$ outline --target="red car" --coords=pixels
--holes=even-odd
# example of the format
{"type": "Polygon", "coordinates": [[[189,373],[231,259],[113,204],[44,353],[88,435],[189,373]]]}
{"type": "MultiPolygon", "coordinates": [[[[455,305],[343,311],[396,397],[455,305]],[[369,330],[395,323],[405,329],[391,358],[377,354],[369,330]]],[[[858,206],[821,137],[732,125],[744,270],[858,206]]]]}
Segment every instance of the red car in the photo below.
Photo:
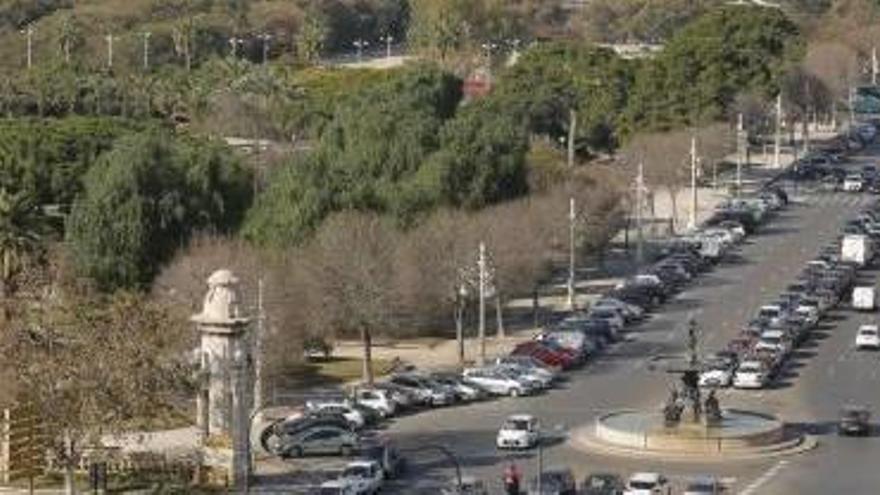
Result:
{"type": "Polygon", "coordinates": [[[571,367],[574,363],[573,359],[569,356],[561,352],[557,352],[551,349],[539,342],[533,341],[529,341],[517,345],[511,354],[516,355],[528,355],[552,367],[560,367],[564,369],[571,367]]]}

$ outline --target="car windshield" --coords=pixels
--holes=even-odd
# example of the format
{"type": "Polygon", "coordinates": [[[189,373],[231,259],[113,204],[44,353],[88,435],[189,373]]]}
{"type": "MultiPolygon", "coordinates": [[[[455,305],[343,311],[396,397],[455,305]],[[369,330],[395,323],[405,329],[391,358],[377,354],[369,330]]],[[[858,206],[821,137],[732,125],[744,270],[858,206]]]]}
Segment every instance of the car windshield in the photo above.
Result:
{"type": "Polygon", "coordinates": [[[761,370],[761,366],[757,363],[751,362],[746,362],[748,363],[744,363],[740,366],[739,370],[745,372],[758,372],[761,370]]]}
{"type": "Polygon", "coordinates": [[[509,430],[520,430],[524,431],[529,429],[529,421],[522,419],[512,419],[507,421],[504,425],[504,429],[509,430]]]}
{"type": "Polygon", "coordinates": [[[360,478],[368,477],[370,473],[369,469],[365,466],[359,466],[350,466],[345,469],[342,474],[343,477],[347,477],[360,478]]]}
{"type": "Polygon", "coordinates": [[[630,481],[630,488],[638,490],[651,490],[656,487],[656,483],[648,481],[635,481],[630,481]]]}
{"type": "Polygon", "coordinates": [[[695,482],[687,485],[686,491],[690,491],[704,493],[702,492],[710,493],[714,490],[714,486],[709,482],[695,482]]]}
{"type": "Polygon", "coordinates": [[[762,308],[759,312],[759,316],[763,318],[773,318],[778,317],[780,311],[778,309],[772,308],[762,308]]]}
{"type": "Polygon", "coordinates": [[[322,487],[320,490],[320,495],[341,495],[342,493],[342,489],[338,487],[322,487]]]}
{"type": "Polygon", "coordinates": [[[762,337],[762,339],[765,343],[772,344],[777,344],[781,342],[781,338],[777,336],[764,336],[766,337],[762,337]]]}
{"type": "Polygon", "coordinates": [[[865,328],[860,330],[861,335],[867,335],[871,336],[873,335],[877,335],[877,330],[872,328],[865,328]]]}

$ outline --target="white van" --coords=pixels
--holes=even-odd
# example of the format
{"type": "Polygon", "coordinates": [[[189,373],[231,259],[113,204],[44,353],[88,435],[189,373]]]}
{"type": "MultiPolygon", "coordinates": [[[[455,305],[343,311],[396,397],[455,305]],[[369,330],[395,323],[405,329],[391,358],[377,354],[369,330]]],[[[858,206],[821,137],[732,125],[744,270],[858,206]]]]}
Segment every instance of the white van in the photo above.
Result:
{"type": "Polygon", "coordinates": [[[866,286],[862,286],[853,288],[852,303],[854,309],[862,311],[874,311],[877,304],[877,295],[874,287],[866,286]]]}

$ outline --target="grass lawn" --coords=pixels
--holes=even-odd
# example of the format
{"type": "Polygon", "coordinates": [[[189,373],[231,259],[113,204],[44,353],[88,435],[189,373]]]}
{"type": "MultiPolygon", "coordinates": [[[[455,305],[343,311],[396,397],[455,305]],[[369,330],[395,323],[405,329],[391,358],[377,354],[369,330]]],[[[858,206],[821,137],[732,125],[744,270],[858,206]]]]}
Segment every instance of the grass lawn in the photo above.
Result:
{"type": "MultiPolygon", "coordinates": [[[[330,357],[328,358],[313,358],[302,364],[288,370],[288,375],[300,381],[305,385],[338,385],[359,380],[362,376],[362,360],[357,358],[339,357],[330,357]]],[[[391,369],[391,361],[373,358],[372,363],[374,375],[378,377],[388,374],[391,369]]]]}

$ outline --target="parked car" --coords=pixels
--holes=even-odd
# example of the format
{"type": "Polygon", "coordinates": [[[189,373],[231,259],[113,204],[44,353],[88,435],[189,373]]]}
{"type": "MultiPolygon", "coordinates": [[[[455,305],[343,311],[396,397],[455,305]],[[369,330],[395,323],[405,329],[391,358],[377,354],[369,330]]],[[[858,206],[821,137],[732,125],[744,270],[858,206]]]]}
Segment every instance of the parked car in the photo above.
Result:
{"type": "Polygon", "coordinates": [[[449,387],[460,401],[470,402],[484,399],[488,397],[488,392],[473,383],[466,383],[461,376],[449,373],[435,373],[430,376],[432,380],[442,385],[449,387]]]}
{"type": "Polygon", "coordinates": [[[722,493],[723,487],[719,481],[713,476],[700,476],[689,481],[684,490],[683,495],[718,495],[722,493]]]}
{"type": "Polygon", "coordinates": [[[729,387],[732,383],[734,373],[736,369],[736,361],[731,358],[725,358],[717,357],[714,359],[709,359],[700,374],[699,379],[699,386],[709,388],[720,388],[729,387]]]}
{"type": "Polygon", "coordinates": [[[263,449],[268,453],[275,455],[281,455],[282,439],[285,437],[290,437],[311,429],[326,427],[338,428],[347,430],[351,428],[350,423],[341,416],[318,417],[301,414],[297,414],[289,417],[278,420],[265,427],[260,434],[260,443],[263,449]]]}
{"type": "Polygon", "coordinates": [[[868,349],[873,350],[880,350],[880,333],[878,333],[878,326],[873,324],[869,325],[861,325],[857,334],[855,344],[856,348],[862,350],[868,349]]]}
{"type": "Polygon", "coordinates": [[[360,440],[356,433],[344,428],[327,426],[322,426],[301,431],[291,435],[282,434],[279,439],[279,454],[282,458],[299,457],[310,455],[323,454],[349,456],[360,448],[360,440]]]}
{"type": "Polygon", "coordinates": [[[400,477],[406,471],[407,465],[407,461],[392,443],[383,441],[362,446],[360,457],[364,459],[375,461],[381,467],[386,479],[392,479],[400,477]]]}
{"type": "Polygon", "coordinates": [[[847,406],[842,409],[838,425],[838,434],[846,436],[856,435],[861,436],[870,434],[870,422],[871,412],[867,407],[861,406],[847,406]]]}
{"type": "Polygon", "coordinates": [[[510,377],[516,380],[527,383],[533,388],[537,390],[542,390],[552,387],[553,377],[547,374],[541,373],[528,368],[519,366],[515,364],[500,364],[493,367],[502,374],[510,377]]]}
{"type": "Polygon", "coordinates": [[[628,481],[624,493],[626,495],[660,495],[665,489],[668,482],[664,476],[658,473],[648,472],[640,472],[632,475],[628,481]]]}
{"type": "Polygon", "coordinates": [[[454,399],[452,393],[447,390],[436,387],[419,376],[408,374],[392,376],[389,381],[394,385],[401,387],[412,392],[418,399],[421,404],[427,405],[432,407],[449,405],[453,403],[454,399]]]}
{"type": "Polygon", "coordinates": [[[343,401],[307,401],[305,406],[307,414],[315,416],[339,415],[345,418],[354,429],[358,429],[363,428],[366,424],[366,420],[363,414],[349,404],[343,401]]]}
{"type": "Polygon", "coordinates": [[[546,470],[539,474],[540,478],[540,492],[538,488],[539,483],[537,477],[532,479],[528,493],[530,495],[577,495],[577,488],[575,479],[571,470],[567,468],[558,468],[546,470]]]}
{"type": "Polygon", "coordinates": [[[454,482],[453,482],[451,486],[442,489],[441,494],[444,495],[489,495],[489,492],[482,480],[477,479],[471,476],[462,476],[460,485],[454,482]]]}
{"type": "Polygon", "coordinates": [[[317,495],[358,495],[354,482],[350,480],[328,480],[330,481],[323,482],[317,492],[317,495]]]}
{"type": "Polygon", "coordinates": [[[748,360],[741,362],[737,370],[734,375],[733,386],[737,388],[759,389],[764,387],[767,383],[768,379],[768,370],[764,362],[757,360],[748,360]]]}
{"type": "Polygon", "coordinates": [[[380,491],[384,483],[384,473],[378,462],[371,460],[357,460],[347,464],[340,475],[339,480],[349,484],[355,488],[355,492],[359,495],[374,495],[380,491]]]}
{"type": "Polygon", "coordinates": [[[581,495],[618,495],[622,494],[625,487],[622,478],[616,474],[606,473],[596,473],[588,476],[583,482],[581,486],[581,495]]]}
{"type": "Polygon", "coordinates": [[[540,439],[540,428],[537,419],[533,416],[526,414],[516,414],[508,417],[499,429],[496,436],[496,447],[500,449],[528,449],[536,446],[540,439]]]}
{"type": "Polygon", "coordinates": [[[515,379],[498,371],[491,368],[473,368],[464,370],[462,376],[466,383],[472,383],[486,390],[490,393],[496,395],[504,395],[514,397],[531,394],[535,391],[529,383],[515,379]]]}
{"type": "Polygon", "coordinates": [[[399,407],[390,391],[378,388],[358,388],[353,392],[352,399],[354,403],[367,407],[377,412],[383,419],[394,415],[399,407]]]}

